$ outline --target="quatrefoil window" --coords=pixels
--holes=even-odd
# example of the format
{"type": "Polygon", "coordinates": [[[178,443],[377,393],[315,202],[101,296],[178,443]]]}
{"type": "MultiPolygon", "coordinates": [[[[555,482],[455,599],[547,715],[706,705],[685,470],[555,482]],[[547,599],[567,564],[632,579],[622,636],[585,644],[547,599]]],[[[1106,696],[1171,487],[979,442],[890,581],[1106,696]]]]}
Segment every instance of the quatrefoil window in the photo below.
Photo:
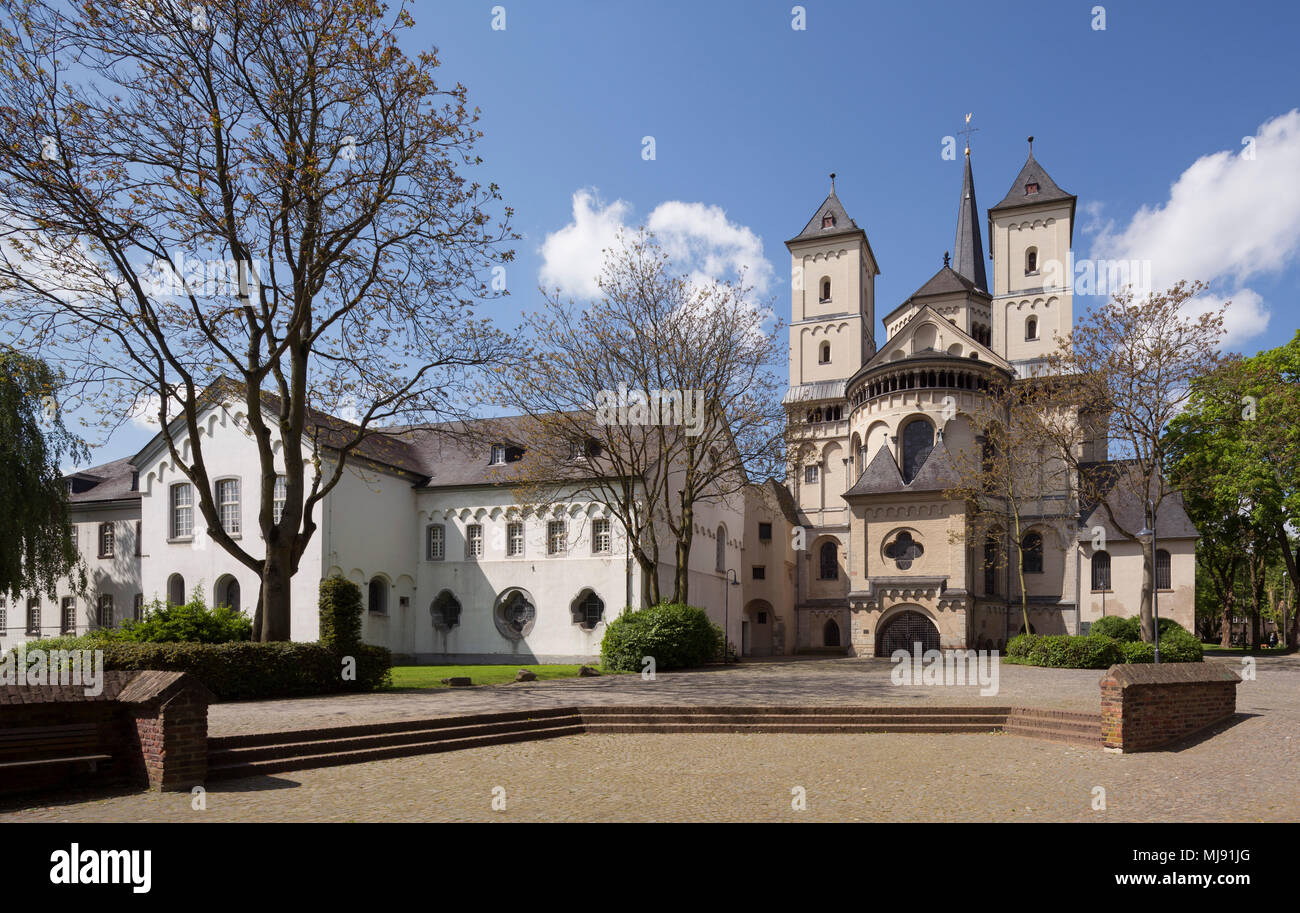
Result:
{"type": "Polygon", "coordinates": [[[898,570],[906,570],[910,568],[913,561],[921,556],[924,552],[923,546],[913,538],[909,532],[903,531],[891,543],[887,545],[884,551],[885,556],[895,561],[898,570]]]}

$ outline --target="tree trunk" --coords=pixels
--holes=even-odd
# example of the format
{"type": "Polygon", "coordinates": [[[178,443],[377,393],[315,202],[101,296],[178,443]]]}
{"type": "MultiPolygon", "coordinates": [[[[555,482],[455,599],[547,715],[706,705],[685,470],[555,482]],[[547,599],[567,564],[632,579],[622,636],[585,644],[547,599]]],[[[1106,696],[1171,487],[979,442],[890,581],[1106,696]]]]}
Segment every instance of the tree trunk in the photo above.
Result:
{"type": "Polygon", "coordinates": [[[291,557],[289,548],[268,546],[262,574],[259,604],[262,616],[259,640],[263,642],[290,640],[291,602],[291,557]]]}
{"type": "Polygon", "coordinates": [[[1232,620],[1235,614],[1235,607],[1232,588],[1230,587],[1223,602],[1222,615],[1222,625],[1220,635],[1220,647],[1228,648],[1232,647],[1231,636],[1232,620]]]}
{"type": "Polygon", "coordinates": [[[689,597],[689,557],[693,543],[694,523],[693,502],[688,501],[684,489],[681,495],[681,511],[680,532],[677,537],[675,552],[675,565],[672,602],[676,604],[686,604],[689,597]]]}
{"type": "Polygon", "coordinates": [[[1151,541],[1142,542],[1143,566],[1142,591],[1140,607],[1140,623],[1142,640],[1149,643],[1156,642],[1155,625],[1153,615],[1154,556],[1151,541]]]}

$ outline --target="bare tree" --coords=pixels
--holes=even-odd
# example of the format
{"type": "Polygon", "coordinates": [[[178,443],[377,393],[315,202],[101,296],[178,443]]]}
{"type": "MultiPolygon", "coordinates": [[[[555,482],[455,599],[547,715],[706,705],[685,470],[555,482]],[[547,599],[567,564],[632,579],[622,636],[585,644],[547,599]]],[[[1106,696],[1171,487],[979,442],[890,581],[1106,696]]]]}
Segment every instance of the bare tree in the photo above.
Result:
{"type": "Polygon", "coordinates": [[[1074,400],[1093,415],[1104,416],[1104,431],[1115,461],[1103,468],[1089,464],[1093,457],[1062,436],[1054,450],[1073,470],[1082,503],[1098,505],[1122,536],[1142,543],[1143,575],[1140,614],[1143,640],[1156,640],[1152,610],[1155,559],[1152,539],[1139,537],[1140,528],[1114,508],[1125,503],[1142,505],[1147,528],[1154,529],[1162,504],[1174,493],[1162,476],[1172,443],[1165,431],[1192,395],[1193,382],[1214,370],[1223,360],[1219,350],[1223,334],[1223,309],[1196,313],[1192,300],[1206,289],[1205,283],[1181,282],[1166,291],[1137,298],[1127,289],[1082,317],[1049,361],[1051,372],[1069,377],[1074,400]]]}
{"type": "Polygon", "coordinates": [[[365,0],[208,0],[200,6],[151,0],[86,0],[70,7],[40,0],[0,0],[0,197],[9,211],[0,245],[0,286],[22,346],[66,370],[73,395],[64,405],[94,407],[108,429],[149,402],[175,465],[194,483],[211,539],[260,577],[261,640],[289,637],[290,581],[316,528],[313,510],[339,481],[353,455],[382,423],[460,414],[466,370],[497,358],[502,340],[472,319],[473,300],[487,296],[479,271],[512,255],[496,248],[511,232],[487,214],[499,197],[496,186],[471,182],[460,172],[479,163],[472,150],[479,135],[464,87],[439,88],[433,50],[408,59],[397,41],[414,23],[404,7],[392,14],[365,0]],[[242,401],[260,460],[259,526],[265,551],[254,553],[222,530],[199,427],[200,411],[219,401],[242,401]],[[282,518],[273,519],[273,492],[280,473],[286,481],[282,518]],[[356,416],[350,424],[323,419],[346,411],[356,416]]]}
{"type": "Polygon", "coordinates": [[[534,349],[504,374],[499,397],[534,420],[550,461],[535,461],[534,483],[526,497],[545,501],[555,479],[610,508],[627,531],[651,604],[662,599],[658,576],[661,543],[672,542],[674,574],[670,601],[685,602],[689,597],[688,568],[698,505],[742,497],[750,474],[769,474],[783,463],[784,426],[773,365],[779,323],[753,301],[744,281],[695,283],[679,274],[652,235],[643,229],[605,252],[596,299],[579,305],[555,292],[545,293],[544,309],[527,317],[534,349]]]}

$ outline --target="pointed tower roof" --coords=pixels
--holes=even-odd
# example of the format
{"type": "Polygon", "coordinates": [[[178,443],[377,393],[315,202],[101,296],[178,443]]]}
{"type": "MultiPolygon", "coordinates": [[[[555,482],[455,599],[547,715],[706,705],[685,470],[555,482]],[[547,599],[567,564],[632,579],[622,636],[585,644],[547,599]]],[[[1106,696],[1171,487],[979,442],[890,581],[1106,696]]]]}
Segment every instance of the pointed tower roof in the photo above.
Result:
{"type": "Polygon", "coordinates": [[[820,205],[800,233],[786,242],[787,246],[795,243],[828,238],[850,234],[859,235],[865,243],[876,274],[880,274],[879,267],[865,232],[848,214],[835,192],[835,174],[831,173],[831,191],[820,205]]]}
{"type": "Polygon", "coordinates": [[[1032,149],[1033,137],[1029,137],[1030,148],[1028,158],[1005,197],[996,205],[990,209],[989,213],[1047,202],[1070,201],[1072,218],[1077,198],[1061,189],[1034,157],[1032,149]]]}
{"type": "Polygon", "coordinates": [[[953,271],[971,281],[978,290],[987,292],[987,281],[982,243],[969,149],[965,152],[965,170],[954,247],[953,271]]]}

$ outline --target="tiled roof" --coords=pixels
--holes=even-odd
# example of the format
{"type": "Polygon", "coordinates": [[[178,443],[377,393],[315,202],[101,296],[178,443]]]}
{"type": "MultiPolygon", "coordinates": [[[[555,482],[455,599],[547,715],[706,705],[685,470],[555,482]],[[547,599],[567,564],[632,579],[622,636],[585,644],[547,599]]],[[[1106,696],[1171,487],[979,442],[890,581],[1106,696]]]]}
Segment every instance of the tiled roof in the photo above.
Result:
{"type": "Polygon", "coordinates": [[[833,189],[815,212],[804,228],[791,242],[804,240],[861,230],[849,216],[833,189]],[[828,226],[823,225],[825,218],[828,214],[832,219],[832,224],[828,226]]]}
{"type": "Polygon", "coordinates": [[[990,213],[1001,210],[1047,202],[1062,200],[1075,201],[1076,197],[1062,190],[1035,159],[1031,151],[1023,167],[1005,197],[996,205],[990,209],[990,213]],[[1029,185],[1037,185],[1037,192],[1031,193],[1026,190],[1029,185]]]}
{"type": "Polygon", "coordinates": [[[969,150],[965,157],[965,171],[953,252],[953,270],[960,275],[973,283],[974,287],[984,291],[988,288],[979,221],[978,205],[976,199],[969,150]]]}
{"type": "Polygon", "coordinates": [[[938,442],[911,483],[905,483],[889,448],[882,447],[864,470],[853,487],[843,497],[854,497],[881,494],[945,491],[957,484],[958,478],[952,464],[952,459],[945,444],[938,442]]]}
{"type": "MultiPolygon", "coordinates": [[[[1135,532],[1146,526],[1146,507],[1141,498],[1134,496],[1141,487],[1140,480],[1132,475],[1125,479],[1123,474],[1135,472],[1131,464],[1126,461],[1107,461],[1084,464],[1080,467],[1092,480],[1091,488],[1104,490],[1111,515],[1097,502],[1082,505],[1080,513],[1082,526],[1105,525],[1115,534],[1119,534],[1116,524],[1135,532]],[[1115,523],[1108,522],[1112,516],[1115,523]]],[[[1197,538],[1199,534],[1186,510],[1181,492],[1167,492],[1158,511],[1156,526],[1157,537],[1162,539],[1183,538],[1197,538]]]]}
{"type": "Polygon", "coordinates": [[[139,499],[141,495],[134,483],[134,467],[128,457],[94,467],[74,472],[64,478],[74,481],[74,490],[68,497],[69,504],[83,504],[107,501],[130,499],[139,499]]]}

